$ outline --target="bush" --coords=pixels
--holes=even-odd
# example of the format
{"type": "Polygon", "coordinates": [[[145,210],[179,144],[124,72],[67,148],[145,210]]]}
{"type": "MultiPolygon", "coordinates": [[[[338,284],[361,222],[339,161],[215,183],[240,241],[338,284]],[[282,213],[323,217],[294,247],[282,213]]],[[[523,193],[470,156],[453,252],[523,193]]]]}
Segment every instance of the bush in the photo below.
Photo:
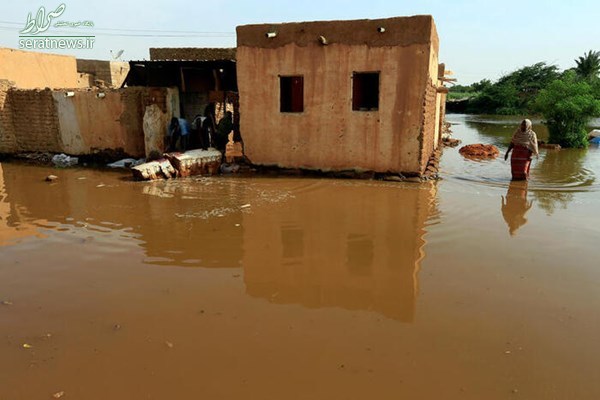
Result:
{"type": "Polygon", "coordinates": [[[547,87],[539,92],[533,107],[542,114],[548,127],[550,136],[550,142],[559,144],[563,147],[576,147],[580,148],[588,146],[586,125],[592,117],[600,116],[600,100],[595,98],[592,86],[585,81],[579,80],[574,72],[566,72],[563,77],[550,83],[547,87]]]}

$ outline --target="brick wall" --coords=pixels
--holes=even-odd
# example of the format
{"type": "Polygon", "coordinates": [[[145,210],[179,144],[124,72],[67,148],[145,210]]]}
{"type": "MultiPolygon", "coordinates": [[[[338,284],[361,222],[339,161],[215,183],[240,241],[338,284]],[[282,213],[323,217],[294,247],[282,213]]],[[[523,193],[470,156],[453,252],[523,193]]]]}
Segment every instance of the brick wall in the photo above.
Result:
{"type": "Polygon", "coordinates": [[[39,152],[67,153],[73,155],[91,154],[98,150],[121,150],[134,157],[142,157],[145,153],[143,118],[147,106],[156,104],[166,115],[173,111],[169,103],[172,97],[168,88],[157,88],[135,87],[116,90],[105,90],[103,98],[96,95],[100,92],[85,90],[74,90],[74,96],[69,97],[65,96],[66,90],[22,90],[10,87],[6,81],[0,81],[0,153],[39,152]]]}
{"type": "Polygon", "coordinates": [[[13,153],[17,147],[15,135],[12,129],[12,121],[10,109],[7,103],[8,93],[9,89],[13,87],[11,82],[4,80],[0,80],[0,153],[13,153]]]}
{"type": "Polygon", "coordinates": [[[420,164],[421,172],[423,172],[427,165],[428,161],[432,154],[434,149],[434,143],[436,124],[436,119],[437,109],[436,105],[437,101],[437,89],[430,81],[426,88],[423,105],[423,122],[421,134],[421,149],[420,164]]]}
{"type": "Polygon", "coordinates": [[[232,60],[236,60],[236,48],[150,48],[150,60],[194,60],[205,61],[232,60]]]}
{"type": "Polygon", "coordinates": [[[46,151],[55,152],[61,152],[60,140],[60,136],[57,112],[50,89],[40,90],[23,90],[14,89],[9,90],[6,102],[9,106],[12,128],[16,141],[17,150],[24,152],[46,151]]]}

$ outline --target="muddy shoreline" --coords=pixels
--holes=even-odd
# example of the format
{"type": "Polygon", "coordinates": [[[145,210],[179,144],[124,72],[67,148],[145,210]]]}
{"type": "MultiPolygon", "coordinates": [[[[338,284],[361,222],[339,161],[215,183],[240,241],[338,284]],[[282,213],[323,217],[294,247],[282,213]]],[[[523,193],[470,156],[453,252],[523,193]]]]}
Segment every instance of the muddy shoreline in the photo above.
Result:
{"type": "MultiPolygon", "coordinates": [[[[259,176],[282,177],[298,177],[343,179],[374,180],[396,182],[423,182],[441,180],[439,166],[443,151],[441,145],[432,155],[422,175],[413,174],[381,173],[372,171],[340,170],[329,171],[316,169],[294,168],[283,168],[276,166],[260,166],[249,163],[247,159],[242,159],[237,165],[236,172],[220,172],[215,175],[226,176],[233,175],[243,177],[259,176]]],[[[107,164],[129,157],[124,153],[111,151],[88,155],[76,156],[79,160],[78,167],[88,168],[100,170],[113,170],[107,164]]],[[[33,152],[31,153],[7,154],[0,154],[0,161],[57,168],[52,162],[52,157],[60,153],[41,152],[33,152]]]]}

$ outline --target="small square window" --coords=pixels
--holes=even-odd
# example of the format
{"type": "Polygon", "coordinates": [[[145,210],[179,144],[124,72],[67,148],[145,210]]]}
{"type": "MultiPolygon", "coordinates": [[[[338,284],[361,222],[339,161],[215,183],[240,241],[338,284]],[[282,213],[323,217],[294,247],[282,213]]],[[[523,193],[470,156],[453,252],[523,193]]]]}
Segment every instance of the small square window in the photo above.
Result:
{"type": "Polygon", "coordinates": [[[283,77],[280,77],[280,112],[285,113],[300,113],[304,111],[303,96],[303,86],[304,88],[303,76],[291,76],[283,77]]]}
{"type": "Polygon", "coordinates": [[[377,111],[379,107],[379,72],[370,72],[366,73],[360,72],[355,72],[353,75],[353,91],[352,106],[354,111],[377,111]]]}

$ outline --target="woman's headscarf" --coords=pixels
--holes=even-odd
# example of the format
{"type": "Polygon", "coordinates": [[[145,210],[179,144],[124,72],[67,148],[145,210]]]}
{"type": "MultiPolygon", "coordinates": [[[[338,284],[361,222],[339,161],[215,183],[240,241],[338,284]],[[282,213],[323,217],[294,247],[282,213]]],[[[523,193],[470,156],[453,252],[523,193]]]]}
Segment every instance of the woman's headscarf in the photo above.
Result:
{"type": "Polygon", "coordinates": [[[526,126],[523,131],[520,125],[515,132],[512,139],[512,144],[517,145],[528,148],[536,157],[539,153],[538,148],[537,137],[536,133],[532,129],[532,122],[528,119],[524,119],[521,125],[524,121],[526,126]]]}

